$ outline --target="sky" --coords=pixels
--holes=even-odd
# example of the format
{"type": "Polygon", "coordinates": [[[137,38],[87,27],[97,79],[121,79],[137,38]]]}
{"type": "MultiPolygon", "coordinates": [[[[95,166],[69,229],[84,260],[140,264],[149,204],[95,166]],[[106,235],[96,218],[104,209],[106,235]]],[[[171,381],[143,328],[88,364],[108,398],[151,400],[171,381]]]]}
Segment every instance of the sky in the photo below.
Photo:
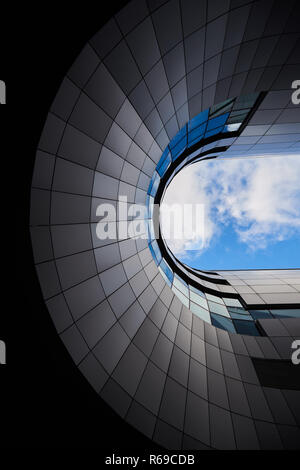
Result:
{"type": "Polygon", "coordinates": [[[161,219],[162,232],[168,246],[178,259],[192,267],[205,270],[300,268],[300,155],[271,156],[251,158],[219,159],[195,163],[183,169],[174,178],[168,187],[162,202],[168,205],[177,204],[177,209],[184,204],[201,204],[203,225],[194,228],[195,236],[192,240],[184,236],[179,239],[174,239],[174,231],[168,234],[167,219],[163,212],[161,219]]]}

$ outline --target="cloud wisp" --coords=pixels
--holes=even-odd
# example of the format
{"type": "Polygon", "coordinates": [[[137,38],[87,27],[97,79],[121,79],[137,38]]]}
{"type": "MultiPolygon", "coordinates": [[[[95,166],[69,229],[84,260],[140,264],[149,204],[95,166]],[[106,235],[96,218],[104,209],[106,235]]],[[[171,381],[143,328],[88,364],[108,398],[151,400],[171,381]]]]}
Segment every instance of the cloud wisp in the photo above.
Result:
{"type": "MultiPolygon", "coordinates": [[[[222,229],[231,224],[239,242],[244,243],[246,248],[253,251],[266,248],[269,244],[288,239],[296,235],[300,235],[300,156],[294,155],[285,155],[280,157],[271,155],[266,158],[224,159],[200,162],[183,169],[173,180],[167,189],[163,202],[168,205],[177,204],[204,204],[204,230],[192,240],[170,238],[166,240],[169,247],[175,255],[188,254],[189,250],[198,250],[199,254],[210,247],[212,242],[222,235],[222,229]]],[[[161,221],[162,233],[164,233],[164,220],[162,216],[161,221]]]]}

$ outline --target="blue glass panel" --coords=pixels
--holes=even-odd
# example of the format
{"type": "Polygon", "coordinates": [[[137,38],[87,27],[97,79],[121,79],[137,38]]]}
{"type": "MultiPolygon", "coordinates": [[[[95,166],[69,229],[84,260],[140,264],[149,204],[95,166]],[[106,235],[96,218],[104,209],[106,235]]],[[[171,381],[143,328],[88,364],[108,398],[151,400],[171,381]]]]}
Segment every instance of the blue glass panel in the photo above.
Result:
{"type": "Polygon", "coordinates": [[[150,184],[149,183],[148,194],[149,194],[154,197],[155,195],[160,182],[160,178],[158,173],[155,171],[152,177],[150,184]]]}
{"type": "Polygon", "coordinates": [[[221,127],[219,127],[209,131],[205,133],[205,138],[207,138],[222,132],[223,130],[223,126],[221,127]]]}
{"type": "Polygon", "coordinates": [[[273,309],[271,310],[270,310],[272,314],[273,315],[278,318],[300,318],[300,309],[273,309]]]}
{"type": "Polygon", "coordinates": [[[214,325],[216,327],[235,333],[235,328],[232,321],[229,319],[225,317],[223,317],[213,313],[211,313],[211,317],[212,325],[214,325]]]}
{"type": "Polygon", "coordinates": [[[189,133],[194,129],[208,120],[209,110],[205,110],[192,119],[188,124],[188,131],[189,133]]]}
{"type": "Polygon", "coordinates": [[[249,314],[247,315],[236,312],[230,311],[229,309],[229,313],[232,319],[236,319],[253,321],[252,317],[249,314]]]}
{"type": "Polygon", "coordinates": [[[202,139],[206,128],[206,124],[207,123],[203,124],[188,134],[188,146],[189,147],[202,139]]]}
{"type": "Polygon", "coordinates": [[[153,222],[152,218],[149,222],[148,220],[148,238],[149,240],[153,240],[155,239],[155,235],[153,222]]]}
{"type": "Polygon", "coordinates": [[[169,153],[169,147],[167,146],[162,155],[157,165],[156,170],[161,166],[167,157],[169,153]]]}
{"type": "Polygon", "coordinates": [[[225,113],[215,118],[209,120],[207,124],[207,131],[223,126],[226,122],[229,115],[229,113],[225,113]]]}
{"type": "Polygon", "coordinates": [[[156,169],[158,173],[160,176],[161,177],[164,175],[172,160],[171,159],[171,155],[169,151],[166,152],[165,151],[159,162],[156,169]]]}
{"type": "Polygon", "coordinates": [[[149,248],[151,253],[154,260],[156,260],[156,256],[153,248],[151,243],[148,243],[149,248]]]}
{"type": "Polygon", "coordinates": [[[171,151],[173,161],[174,160],[179,157],[179,155],[183,152],[186,147],[187,143],[187,140],[186,135],[171,151]]]}
{"type": "Polygon", "coordinates": [[[153,185],[155,176],[154,173],[150,181],[147,194],[149,195],[151,192],[153,185]]]}
{"type": "Polygon", "coordinates": [[[184,126],[175,136],[171,141],[169,144],[170,149],[172,149],[177,146],[180,141],[185,137],[186,137],[187,133],[187,126],[184,126]]]}
{"type": "Polygon", "coordinates": [[[164,260],[163,258],[160,264],[160,266],[163,271],[171,283],[173,282],[173,273],[172,271],[164,260]]]}
{"type": "Polygon", "coordinates": [[[253,321],[237,320],[233,320],[237,333],[242,334],[254,336],[261,336],[254,322],[253,321]]]}
{"type": "Polygon", "coordinates": [[[156,174],[157,176],[153,184],[152,189],[150,195],[151,193],[151,196],[155,197],[160,181],[160,178],[156,172],[156,174]]]}
{"type": "Polygon", "coordinates": [[[152,255],[154,251],[154,256],[153,256],[155,261],[157,265],[159,265],[162,259],[161,253],[157,243],[155,239],[151,244],[153,249],[152,255]]]}
{"type": "Polygon", "coordinates": [[[148,210],[148,212],[147,214],[149,219],[152,219],[153,215],[154,199],[153,197],[148,195],[147,198],[147,202],[146,202],[148,210]]]}
{"type": "Polygon", "coordinates": [[[249,313],[253,316],[251,317],[255,319],[253,320],[268,318],[272,318],[272,316],[268,310],[249,310],[249,313]]]}
{"type": "MultiPolygon", "coordinates": [[[[230,312],[244,315],[249,315],[249,312],[242,307],[238,307],[230,306],[227,305],[227,307],[230,312]]],[[[225,302],[226,304],[226,300],[225,298],[225,302]]]]}
{"type": "Polygon", "coordinates": [[[161,266],[158,266],[159,270],[161,274],[161,275],[167,284],[168,285],[172,288],[172,281],[170,281],[164,272],[161,268],[161,266]]]}

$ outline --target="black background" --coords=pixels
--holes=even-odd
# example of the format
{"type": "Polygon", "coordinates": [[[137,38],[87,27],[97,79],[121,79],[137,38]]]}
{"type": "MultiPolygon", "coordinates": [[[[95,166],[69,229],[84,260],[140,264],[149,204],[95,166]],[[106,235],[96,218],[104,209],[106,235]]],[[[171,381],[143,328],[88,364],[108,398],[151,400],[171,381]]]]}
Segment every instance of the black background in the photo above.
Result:
{"type": "Polygon", "coordinates": [[[54,448],[97,448],[103,456],[119,451],[125,456],[129,449],[137,449],[138,453],[160,450],[152,442],[123,421],[100,399],[74,365],[72,360],[58,336],[43,301],[33,263],[29,233],[30,185],[36,149],[49,108],[66,73],[86,43],[126,2],[109,1],[103,11],[104,2],[95,3],[87,2],[80,4],[42,3],[32,9],[27,2],[21,7],[16,4],[9,10],[1,3],[1,36],[0,79],[7,83],[7,105],[0,107],[0,118],[1,186],[3,191],[1,209],[2,215],[1,232],[5,239],[2,246],[2,263],[8,262],[2,269],[1,310],[0,317],[0,339],[7,343],[7,365],[0,367],[0,447],[33,448],[37,447],[54,448]]]}

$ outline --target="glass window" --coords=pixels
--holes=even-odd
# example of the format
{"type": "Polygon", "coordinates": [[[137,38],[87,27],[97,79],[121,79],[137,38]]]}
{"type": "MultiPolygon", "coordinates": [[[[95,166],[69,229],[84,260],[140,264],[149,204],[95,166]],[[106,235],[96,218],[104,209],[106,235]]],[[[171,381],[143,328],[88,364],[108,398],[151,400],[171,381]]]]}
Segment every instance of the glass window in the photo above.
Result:
{"type": "Polygon", "coordinates": [[[248,315],[250,313],[242,307],[228,307],[228,310],[231,312],[244,315],[248,315]]]}
{"type": "Polygon", "coordinates": [[[253,321],[252,317],[247,313],[249,312],[243,311],[246,313],[239,313],[238,311],[234,311],[230,309],[228,309],[230,314],[231,318],[236,319],[246,320],[253,321]]]}
{"type": "Polygon", "coordinates": [[[259,95],[260,94],[256,92],[245,95],[242,95],[237,98],[234,104],[233,109],[240,109],[249,108],[253,107],[253,106],[259,95]]]}
{"type": "Polygon", "coordinates": [[[148,244],[150,245],[148,245],[153,258],[154,258],[155,261],[156,259],[156,257],[155,252],[153,248],[151,243],[148,244]]]}
{"type": "Polygon", "coordinates": [[[169,144],[169,146],[171,150],[177,146],[182,140],[185,140],[187,133],[187,126],[184,126],[176,135],[171,141],[169,144]]]}
{"type": "Polygon", "coordinates": [[[165,154],[165,151],[159,162],[156,169],[159,175],[162,177],[165,173],[171,163],[171,155],[169,151],[168,150],[165,154]]]}
{"type": "Polygon", "coordinates": [[[281,318],[289,317],[292,318],[300,318],[300,309],[273,309],[269,311],[276,317],[281,318]]]}
{"type": "Polygon", "coordinates": [[[229,317],[229,314],[227,309],[225,305],[218,304],[210,301],[207,303],[209,304],[209,308],[211,312],[219,314],[225,316],[229,317]]]}
{"type": "Polygon", "coordinates": [[[173,273],[169,266],[168,265],[163,258],[160,264],[161,271],[162,270],[165,274],[166,276],[172,284],[173,281],[173,273]]]}
{"type": "Polygon", "coordinates": [[[176,295],[187,308],[189,308],[189,301],[187,297],[179,290],[173,284],[172,289],[173,291],[176,295]]]}
{"type": "Polygon", "coordinates": [[[237,320],[233,320],[237,333],[246,335],[257,336],[261,336],[254,322],[252,321],[237,320]]]}
{"type": "Polygon", "coordinates": [[[153,215],[154,203],[154,199],[153,197],[148,195],[147,198],[146,205],[147,203],[148,211],[148,218],[151,219],[152,219],[153,215]]]}
{"type": "Polygon", "coordinates": [[[239,111],[232,113],[228,119],[227,124],[230,124],[239,123],[243,122],[246,117],[247,117],[248,113],[250,110],[245,111],[247,112],[243,111],[244,112],[239,111]]]}
{"type": "Polygon", "coordinates": [[[192,301],[205,308],[208,309],[208,305],[206,299],[205,299],[197,294],[193,293],[195,292],[190,291],[190,297],[191,301],[192,301]]]}
{"type": "Polygon", "coordinates": [[[206,294],[206,298],[211,301],[222,304],[224,304],[223,299],[221,297],[215,296],[211,294],[206,294]]]}
{"type": "Polygon", "coordinates": [[[187,139],[185,136],[171,151],[173,161],[174,160],[176,160],[181,154],[185,149],[187,144],[187,139]]]}
{"type": "Polygon", "coordinates": [[[228,318],[223,317],[213,313],[211,315],[212,326],[213,324],[215,327],[235,333],[236,332],[235,329],[233,322],[228,318]]]}
{"type": "Polygon", "coordinates": [[[254,320],[269,318],[272,318],[272,316],[269,311],[270,310],[249,310],[249,312],[254,320]]]}
{"type": "Polygon", "coordinates": [[[191,311],[199,317],[205,321],[211,323],[210,318],[210,316],[208,310],[205,309],[199,305],[192,302],[191,301],[190,307],[191,311]]]}
{"type": "Polygon", "coordinates": [[[219,127],[215,129],[208,131],[205,133],[205,138],[207,138],[217,134],[223,132],[223,130],[224,126],[220,126],[222,127],[219,127]]]}
{"type": "Polygon", "coordinates": [[[154,197],[155,195],[160,182],[160,178],[158,173],[155,171],[152,177],[148,190],[148,194],[149,194],[154,197]]]}
{"type": "Polygon", "coordinates": [[[243,308],[243,307],[239,300],[234,298],[223,298],[223,300],[225,304],[226,305],[232,307],[238,307],[243,308]]]}
{"type": "Polygon", "coordinates": [[[158,268],[163,278],[167,284],[171,287],[172,285],[172,281],[170,280],[162,269],[160,265],[158,268]]]}
{"type": "Polygon", "coordinates": [[[183,282],[184,281],[179,280],[176,276],[174,276],[173,285],[178,289],[187,297],[189,297],[189,291],[187,287],[183,282]]]}
{"type": "Polygon", "coordinates": [[[225,113],[215,118],[209,120],[207,124],[207,131],[221,127],[225,124],[229,115],[229,113],[225,113]]]}
{"type": "Polygon", "coordinates": [[[176,274],[174,274],[174,277],[177,277],[175,278],[185,286],[188,288],[188,284],[179,276],[176,274]]]}
{"type": "Polygon", "coordinates": [[[191,147],[189,146],[193,145],[202,139],[204,135],[206,128],[206,123],[205,123],[189,133],[188,138],[188,146],[191,147]]]}
{"type": "Polygon", "coordinates": [[[154,256],[153,257],[157,265],[159,265],[161,261],[162,258],[160,250],[156,241],[157,240],[153,240],[151,244],[149,246],[152,253],[152,256],[154,252],[154,256]],[[152,246],[152,251],[151,249],[152,246]]]}
{"type": "Polygon", "coordinates": [[[191,291],[195,293],[204,298],[205,298],[205,296],[204,292],[203,292],[200,290],[191,285],[189,285],[190,292],[191,291]]]}
{"type": "Polygon", "coordinates": [[[188,125],[188,131],[189,133],[194,129],[196,128],[208,120],[208,118],[209,110],[205,110],[199,114],[191,120],[190,121],[188,125]]]}
{"type": "Polygon", "coordinates": [[[210,117],[215,117],[221,114],[223,114],[229,112],[232,108],[234,101],[234,99],[229,99],[219,104],[215,105],[210,108],[210,117]]]}
{"type": "Polygon", "coordinates": [[[155,235],[154,228],[153,219],[152,219],[148,221],[148,237],[151,241],[154,240],[155,240],[155,235]]]}

